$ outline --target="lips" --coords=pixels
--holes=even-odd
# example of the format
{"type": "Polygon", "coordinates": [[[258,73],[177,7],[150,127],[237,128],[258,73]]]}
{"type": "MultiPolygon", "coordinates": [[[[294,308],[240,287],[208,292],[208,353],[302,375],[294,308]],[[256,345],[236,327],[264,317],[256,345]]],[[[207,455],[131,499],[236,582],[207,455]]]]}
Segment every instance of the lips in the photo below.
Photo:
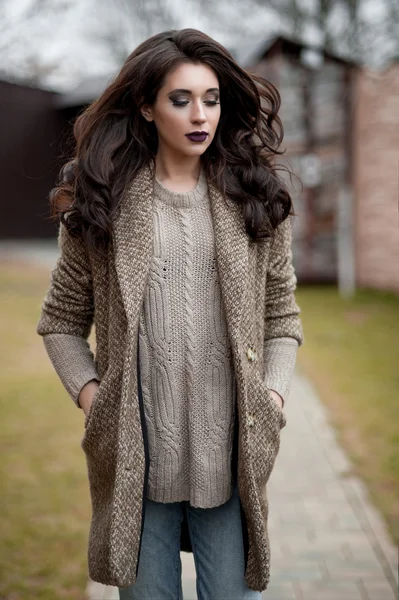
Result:
{"type": "Polygon", "coordinates": [[[196,133],[186,134],[186,136],[190,141],[197,142],[203,142],[207,139],[208,135],[208,133],[204,132],[194,132],[196,133]]]}

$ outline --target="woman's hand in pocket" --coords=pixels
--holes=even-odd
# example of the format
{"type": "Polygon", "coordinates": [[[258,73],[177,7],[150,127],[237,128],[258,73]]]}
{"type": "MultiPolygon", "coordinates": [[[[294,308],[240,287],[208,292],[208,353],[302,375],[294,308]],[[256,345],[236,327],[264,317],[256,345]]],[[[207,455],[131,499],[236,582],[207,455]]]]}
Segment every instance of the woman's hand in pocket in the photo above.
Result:
{"type": "Polygon", "coordinates": [[[273,399],[281,410],[283,410],[284,404],[283,398],[274,390],[270,389],[269,392],[273,399]]]}
{"type": "Polygon", "coordinates": [[[84,412],[85,416],[87,417],[90,411],[94,396],[99,386],[99,382],[96,380],[91,380],[84,386],[80,392],[78,399],[78,403],[84,412]]]}

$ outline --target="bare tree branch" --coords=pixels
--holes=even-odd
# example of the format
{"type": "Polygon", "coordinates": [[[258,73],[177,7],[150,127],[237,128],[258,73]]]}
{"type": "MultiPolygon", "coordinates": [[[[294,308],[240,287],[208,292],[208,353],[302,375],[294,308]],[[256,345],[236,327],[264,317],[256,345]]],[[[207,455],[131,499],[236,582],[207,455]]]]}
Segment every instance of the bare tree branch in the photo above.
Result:
{"type": "Polygon", "coordinates": [[[53,0],[31,0],[30,4],[23,9],[15,16],[11,18],[7,17],[6,4],[5,0],[1,3],[0,22],[0,53],[9,52],[16,44],[20,44],[23,27],[30,23],[34,28],[36,18],[45,15],[49,18],[55,15],[62,15],[73,6],[70,0],[58,0],[58,3],[53,0]]]}
{"type": "MultiPolygon", "coordinates": [[[[362,18],[359,13],[362,0],[318,0],[319,8],[316,18],[311,16],[324,38],[324,46],[327,50],[344,55],[360,63],[381,63],[399,55],[399,38],[397,34],[399,27],[399,0],[384,0],[380,8],[387,7],[385,18],[378,22],[362,18]],[[333,24],[333,18],[337,13],[341,8],[341,14],[346,13],[347,17],[340,20],[339,26],[333,24]]],[[[296,37],[302,38],[305,24],[310,18],[308,11],[299,0],[269,0],[268,7],[277,14],[281,15],[287,24],[290,32],[296,37]]],[[[263,6],[263,0],[254,0],[258,7],[263,6]]]]}
{"type": "Polygon", "coordinates": [[[175,28],[176,24],[168,3],[164,0],[136,0],[132,2],[128,0],[114,0],[112,13],[109,12],[109,3],[105,0],[99,0],[97,5],[98,9],[98,23],[89,35],[91,40],[106,49],[113,61],[117,64],[121,64],[131,52],[138,42],[160,31],[175,28]],[[108,15],[105,21],[106,26],[104,30],[104,15],[108,15]]]}

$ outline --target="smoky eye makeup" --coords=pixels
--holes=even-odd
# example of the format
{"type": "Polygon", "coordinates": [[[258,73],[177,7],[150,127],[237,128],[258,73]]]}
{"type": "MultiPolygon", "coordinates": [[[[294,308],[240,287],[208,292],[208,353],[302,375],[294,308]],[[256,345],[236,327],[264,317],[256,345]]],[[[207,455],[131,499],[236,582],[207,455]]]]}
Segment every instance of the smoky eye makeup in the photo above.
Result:
{"type": "Polygon", "coordinates": [[[213,93],[206,97],[204,101],[205,102],[215,103],[219,103],[220,100],[219,93],[213,92],[213,93]]]}
{"type": "Polygon", "coordinates": [[[181,106],[188,104],[189,100],[189,98],[171,94],[169,97],[170,100],[174,105],[181,106]]]}
{"type": "MultiPolygon", "coordinates": [[[[186,106],[189,102],[191,97],[191,93],[187,91],[187,95],[185,97],[180,93],[173,93],[173,92],[168,95],[169,100],[176,106],[186,106]]],[[[205,97],[204,102],[211,105],[219,104],[219,93],[215,89],[209,96],[205,97]]]]}

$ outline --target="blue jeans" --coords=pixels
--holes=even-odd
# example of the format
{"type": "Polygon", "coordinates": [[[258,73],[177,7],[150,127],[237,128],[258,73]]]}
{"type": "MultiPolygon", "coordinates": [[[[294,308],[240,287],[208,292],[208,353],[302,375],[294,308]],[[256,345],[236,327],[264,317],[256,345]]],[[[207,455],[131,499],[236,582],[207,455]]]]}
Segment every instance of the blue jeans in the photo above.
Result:
{"type": "Polygon", "coordinates": [[[183,504],[187,511],[187,520],[193,552],[197,577],[196,582],[198,600],[261,600],[261,593],[250,589],[244,578],[244,548],[242,535],[240,509],[237,487],[229,501],[218,507],[206,509],[190,507],[189,502],[159,503],[147,499],[138,575],[136,583],[126,588],[119,588],[120,600],[183,600],[181,573],[180,548],[180,528],[183,517],[183,504]]]}

